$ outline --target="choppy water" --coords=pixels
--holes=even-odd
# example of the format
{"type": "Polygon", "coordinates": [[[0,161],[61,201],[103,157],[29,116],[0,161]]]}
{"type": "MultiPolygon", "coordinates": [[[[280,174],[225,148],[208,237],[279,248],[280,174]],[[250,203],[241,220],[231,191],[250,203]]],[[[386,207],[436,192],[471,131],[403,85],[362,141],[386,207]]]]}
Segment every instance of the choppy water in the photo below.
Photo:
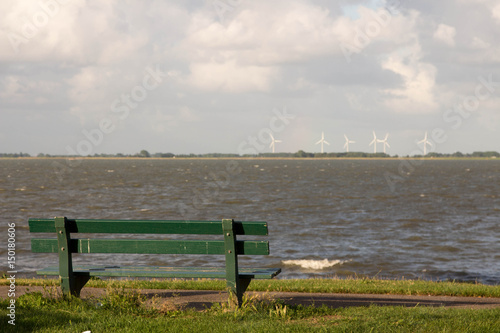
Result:
{"type": "MultiPolygon", "coordinates": [[[[164,219],[209,219],[264,220],[269,222],[271,255],[257,258],[244,258],[241,265],[278,266],[283,268],[282,278],[294,278],[363,275],[393,278],[455,279],[493,284],[500,284],[500,160],[473,160],[427,161],[415,166],[396,160],[187,160],[174,159],[152,160],[0,160],[0,236],[7,244],[7,222],[16,222],[17,270],[31,274],[35,269],[58,262],[56,254],[31,254],[27,221],[29,217],[47,218],[55,216],[66,216],[71,218],[164,219]]],[[[90,260],[96,263],[175,265],[211,265],[215,258],[210,256],[91,255],[90,260]]],[[[0,248],[0,257],[6,258],[6,245],[0,248]]],[[[81,261],[88,259],[89,255],[76,257],[81,261]]]]}

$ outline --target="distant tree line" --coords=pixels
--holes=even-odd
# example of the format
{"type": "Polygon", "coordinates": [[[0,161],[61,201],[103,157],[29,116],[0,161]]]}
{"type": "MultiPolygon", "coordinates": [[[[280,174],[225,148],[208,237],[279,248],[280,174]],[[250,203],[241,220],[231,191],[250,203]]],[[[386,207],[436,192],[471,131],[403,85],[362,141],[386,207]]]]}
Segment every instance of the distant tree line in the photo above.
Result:
{"type": "Polygon", "coordinates": [[[19,152],[21,153],[0,153],[0,158],[9,158],[26,157],[31,157],[30,154],[19,152]]]}
{"type": "MultiPolygon", "coordinates": [[[[445,154],[433,152],[432,153],[428,153],[425,157],[436,158],[451,157],[457,158],[500,158],[500,153],[499,153],[495,151],[487,151],[485,152],[474,152],[471,154],[464,154],[460,152],[456,152],[452,154],[445,154]]],[[[417,155],[413,157],[424,157],[421,155],[417,155]]]]}
{"type": "MultiPolygon", "coordinates": [[[[398,155],[391,156],[385,153],[348,152],[328,153],[319,153],[307,152],[300,150],[294,153],[262,153],[250,155],[243,155],[228,153],[185,154],[162,153],[160,152],[152,154],[146,150],[142,150],[138,153],[132,154],[124,154],[120,153],[114,154],[99,154],[89,155],[85,157],[108,158],[128,158],[132,157],[143,158],[229,158],[237,158],[241,157],[252,158],[266,157],[289,158],[383,158],[398,157],[398,155]]],[[[407,158],[493,158],[500,158],[500,153],[493,151],[486,151],[484,152],[476,152],[464,154],[465,153],[457,152],[451,154],[447,154],[432,152],[424,156],[420,155],[408,156],[404,156],[407,158]]],[[[31,157],[30,154],[19,152],[21,153],[0,153],[0,158],[8,158],[31,157]]],[[[78,157],[82,156],[55,155],[40,153],[36,157],[55,157],[59,158],[78,157]]]]}
{"type": "Polygon", "coordinates": [[[354,152],[349,152],[327,153],[311,153],[300,150],[289,157],[313,158],[343,158],[341,157],[348,158],[386,158],[391,156],[385,153],[376,153],[354,152]]]}

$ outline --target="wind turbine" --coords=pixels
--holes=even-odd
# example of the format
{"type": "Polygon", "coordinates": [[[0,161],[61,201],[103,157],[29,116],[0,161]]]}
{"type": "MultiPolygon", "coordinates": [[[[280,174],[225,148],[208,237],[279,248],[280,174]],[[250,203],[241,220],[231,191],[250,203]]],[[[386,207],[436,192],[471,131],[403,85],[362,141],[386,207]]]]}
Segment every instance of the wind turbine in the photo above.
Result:
{"type": "Polygon", "coordinates": [[[349,143],[355,143],[355,141],[353,141],[349,140],[347,136],[344,134],[345,139],[346,141],[344,147],[346,150],[346,152],[349,152],[349,143]]]}
{"type": "Polygon", "coordinates": [[[389,147],[390,149],[390,146],[387,141],[388,139],[389,133],[386,133],[386,135],[384,139],[382,140],[377,140],[378,142],[383,143],[383,148],[385,154],[386,152],[386,147],[389,147]]]}
{"type": "Polygon", "coordinates": [[[272,148],[272,151],[274,154],[275,150],[275,143],[279,143],[283,141],[279,140],[277,140],[272,136],[274,135],[270,134],[271,139],[271,143],[269,147],[272,148]]]}
{"type": "Polygon", "coordinates": [[[416,143],[419,144],[423,143],[423,151],[425,157],[427,153],[426,152],[426,145],[432,146],[432,143],[431,142],[427,140],[428,133],[426,132],[425,131],[425,135],[424,139],[416,143]]]}
{"type": "Polygon", "coordinates": [[[375,131],[373,131],[373,135],[374,137],[370,144],[368,145],[372,145],[373,143],[374,147],[374,152],[376,155],[377,141],[378,141],[376,135],[375,131]]]}
{"type": "Polygon", "coordinates": [[[315,143],[318,144],[322,143],[321,144],[321,153],[324,153],[324,144],[330,145],[324,138],[324,132],[322,132],[322,139],[315,143]]]}

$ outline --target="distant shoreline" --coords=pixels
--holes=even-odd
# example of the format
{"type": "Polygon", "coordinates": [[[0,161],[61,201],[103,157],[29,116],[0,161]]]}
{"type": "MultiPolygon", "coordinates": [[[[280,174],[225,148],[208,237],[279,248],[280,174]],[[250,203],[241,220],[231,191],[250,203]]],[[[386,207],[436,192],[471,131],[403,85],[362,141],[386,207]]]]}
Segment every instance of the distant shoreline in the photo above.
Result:
{"type": "Polygon", "coordinates": [[[75,157],[54,156],[46,157],[40,157],[35,156],[31,157],[0,157],[0,160],[308,160],[312,161],[319,160],[430,160],[500,160],[499,158],[493,157],[263,157],[259,156],[253,157],[178,157],[93,157],[89,156],[75,157]]]}

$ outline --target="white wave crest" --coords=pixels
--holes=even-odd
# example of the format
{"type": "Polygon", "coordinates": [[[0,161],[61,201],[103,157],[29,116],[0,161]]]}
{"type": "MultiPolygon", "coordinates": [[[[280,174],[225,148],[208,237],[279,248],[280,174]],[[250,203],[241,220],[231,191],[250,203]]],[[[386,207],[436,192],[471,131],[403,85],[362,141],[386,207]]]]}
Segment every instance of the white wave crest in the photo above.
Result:
{"type": "Polygon", "coordinates": [[[319,260],[314,260],[302,259],[300,260],[285,260],[281,262],[285,265],[292,265],[299,266],[306,269],[310,269],[319,270],[335,266],[336,265],[341,265],[348,261],[342,260],[331,260],[331,261],[327,259],[319,260]]]}

